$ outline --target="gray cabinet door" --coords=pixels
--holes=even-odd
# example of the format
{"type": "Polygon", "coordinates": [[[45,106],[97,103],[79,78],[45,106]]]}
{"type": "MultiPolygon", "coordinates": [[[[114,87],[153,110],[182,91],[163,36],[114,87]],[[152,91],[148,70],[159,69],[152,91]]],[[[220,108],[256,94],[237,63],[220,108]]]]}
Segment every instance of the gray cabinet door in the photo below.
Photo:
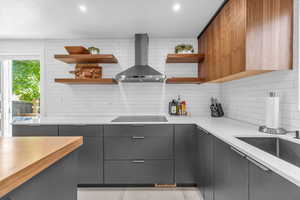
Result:
{"type": "Polygon", "coordinates": [[[173,127],[169,125],[108,125],[104,127],[104,158],[107,160],[132,159],[173,159],[173,127]]]}
{"type": "Polygon", "coordinates": [[[76,151],[66,156],[62,159],[45,169],[40,173],[18,187],[7,195],[8,198],[6,200],[77,200],[77,170],[76,166],[77,160],[77,151],[76,151]]]}
{"type": "Polygon", "coordinates": [[[204,197],[205,179],[205,153],[204,149],[205,145],[204,138],[205,134],[202,130],[197,128],[196,135],[196,142],[197,140],[196,151],[195,159],[196,161],[196,181],[197,185],[200,190],[203,197],[204,197]]]}
{"type": "Polygon", "coordinates": [[[283,178],[276,174],[271,171],[265,171],[253,164],[251,162],[249,165],[249,200],[281,200],[285,199],[292,200],[299,200],[300,198],[300,188],[292,183],[283,178]]]}
{"type": "Polygon", "coordinates": [[[232,150],[230,146],[215,137],[214,152],[214,200],[248,200],[248,160],[246,159],[236,152],[232,150]]]}
{"type": "Polygon", "coordinates": [[[58,136],[58,126],[56,125],[13,125],[12,128],[12,136],[20,137],[25,136],[58,136]]]}
{"type": "Polygon", "coordinates": [[[64,125],[59,127],[59,136],[83,136],[84,144],[79,148],[78,153],[78,173],[79,179],[78,184],[103,184],[103,126],[78,126],[64,125]]]}
{"type": "Polygon", "coordinates": [[[195,155],[196,157],[196,142],[195,125],[175,125],[175,182],[180,184],[191,184],[196,183],[196,179],[195,181],[196,176],[195,172],[196,162],[195,155]]]}
{"type": "Polygon", "coordinates": [[[204,131],[203,140],[203,152],[204,156],[203,163],[203,171],[202,171],[204,179],[203,190],[203,195],[205,200],[214,200],[214,184],[213,180],[214,174],[214,137],[210,134],[208,132],[204,131]]]}
{"type": "Polygon", "coordinates": [[[104,169],[105,173],[104,182],[106,184],[173,184],[173,160],[111,160],[109,161],[105,161],[105,165],[104,169]]]}

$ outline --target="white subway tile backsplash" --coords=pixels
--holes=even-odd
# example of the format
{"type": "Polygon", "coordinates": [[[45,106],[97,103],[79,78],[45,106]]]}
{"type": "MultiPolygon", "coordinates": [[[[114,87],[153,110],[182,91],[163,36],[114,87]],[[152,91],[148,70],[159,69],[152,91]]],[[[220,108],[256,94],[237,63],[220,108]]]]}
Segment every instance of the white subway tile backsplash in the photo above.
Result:
{"type": "MultiPolygon", "coordinates": [[[[168,102],[179,94],[188,102],[189,111],[195,116],[208,116],[210,100],[212,96],[220,97],[227,117],[259,125],[264,124],[265,112],[265,98],[270,91],[277,91],[281,98],[280,108],[281,114],[281,124],[284,128],[291,129],[300,128],[300,113],[298,109],[298,69],[273,72],[229,82],[220,84],[182,85],[169,85],[158,83],[129,83],[117,85],[67,85],[55,83],[54,78],[70,78],[74,76],[68,72],[74,69],[74,65],[68,65],[54,59],[54,54],[65,54],[64,46],[73,45],[95,46],[100,47],[102,53],[113,53],[119,60],[119,64],[103,64],[103,74],[105,78],[113,77],[119,72],[134,65],[134,39],[95,39],[91,40],[0,40],[0,54],[39,54],[43,57],[44,77],[43,94],[44,112],[47,117],[76,116],[83,117],[107,115],[132,114],[163,114],[168,112],[168,102]]],[[[188,42],[197,48],[197,40],[182,38],[172,39],[168,38],[156,39],[150,38],[149,51],[149,64],[169,77],[178,76],[197,77],[197,64],[166,64],[165,60],[168,53],[173,53],[175,45],[188,42]]]]}
{"type": "Polygon", "coordinates": [[[296,69],[289,71],[281,71],[273,72],[238,80],[221,84],[221,98],[224,104],[224,109],[227,117],[259,125],[263,125],[265,122],[265,99],[270,91],[277,91],[280,97],[280,112],[281,126],[288,129],[300,129],[300,112],[298,109],[298,70],[296,69]]]}
{"type": "MultiPolygon", "coordinates": [[[[208,116],[209,112],[210,96],[219,96],[219,84],[191,85],[167,85],[160,83],[127,83],[116,85],[65,85],[56,83],[52,80],[56,78],[69,78],[74,76],[67,72],[73,69],[73,65],[68,65],[54,59],[54,54],[65,53],[64,46],[70,45],[99,46],[101,53],[112,53],[119,59],[119,64],[103,64],[103,77],[109,78],[114,76],[121,71],[134,65],[134,39],[100,39],[98,40],[47,40],[45,43],[45,48],[46,88],[46,113],[47,117],[63,116],[93,116],[108,115],[131,114],[164,114],[168,112],[168,102],[179,94],[188,102],[189,111],[196,116],[208,116]]],[[[149,65],[170,77],[197,77],[197,64],[165,64],[166,54],[174,52],[174,48],[177,44],[186,43],[192,44],[197,52],[197,39],[150,39],[149,48],[149,65]]]]}

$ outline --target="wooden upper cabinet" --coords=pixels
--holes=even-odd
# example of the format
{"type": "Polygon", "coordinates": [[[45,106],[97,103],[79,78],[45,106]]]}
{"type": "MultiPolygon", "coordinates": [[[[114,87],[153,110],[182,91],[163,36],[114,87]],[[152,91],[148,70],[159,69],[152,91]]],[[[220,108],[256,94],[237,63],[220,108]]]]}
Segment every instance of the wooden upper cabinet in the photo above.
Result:
{"type": "Polygon", "coordinates": [[[202,79],[209,82],[223,82],[238,79],[249,76],[277,70],[292,69],[293,53],[293,0],[228,0],[210,24],[198,38],[199,52],[206,55],[205,60],[199,64],[199,74],[202,79]]]}

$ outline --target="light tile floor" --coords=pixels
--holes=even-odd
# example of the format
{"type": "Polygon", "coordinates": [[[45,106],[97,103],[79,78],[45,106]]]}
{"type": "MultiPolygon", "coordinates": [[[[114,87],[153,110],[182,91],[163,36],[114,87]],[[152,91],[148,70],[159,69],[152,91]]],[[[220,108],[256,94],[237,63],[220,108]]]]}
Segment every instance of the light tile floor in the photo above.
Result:
{"type": "Polygon", "coordinates": [[[78,188],[78,200],[202,200],[200,192],[197,188],[78,188]]]}

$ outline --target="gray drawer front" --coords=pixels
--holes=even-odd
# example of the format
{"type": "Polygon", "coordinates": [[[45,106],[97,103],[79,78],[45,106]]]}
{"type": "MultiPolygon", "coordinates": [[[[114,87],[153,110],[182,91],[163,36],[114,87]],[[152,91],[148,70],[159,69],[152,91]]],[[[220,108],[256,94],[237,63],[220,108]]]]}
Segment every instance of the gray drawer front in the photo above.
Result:
{"type": "Polygon", "coordinates": [[[99,137],[103,136],[103,126],[93,125],[60,125],[59,128],[59,135],[62,136],[77,136],[94,137],[99,137]]]}
{"type": "Polygon", "coordinates": [[[104,135],[107,136],[134,136],[173,136],[173,126],[171,125],[147,125],[140,124],[136,125],[110,125],[104,126],[104,135]]]}
{"type": "Polygon", "coordinates": [[[127,126],[106,127],[104,132],[105,136],[104,143],[104,158],[108,160],[127,159],[173,159],[173,130],[172,126],[147,126],[149,125],[141,127],[127,126]]]}
{"type": "Polygon", "coordinates": [[[58,126],[56,125],[13,125],[12,130],[12,135],[15,136],[19,137],[24,136],[58,136],[58,126]]]}
{"type": "Polygon", "coordinates": [[[104,183],[107,184],[171,184],[174,182],[173,173],[173,160],[146,160],[142,162],[130,160],[131,161],[105,161],[104,168],[105,173],[104,178],[104,183]]]}

